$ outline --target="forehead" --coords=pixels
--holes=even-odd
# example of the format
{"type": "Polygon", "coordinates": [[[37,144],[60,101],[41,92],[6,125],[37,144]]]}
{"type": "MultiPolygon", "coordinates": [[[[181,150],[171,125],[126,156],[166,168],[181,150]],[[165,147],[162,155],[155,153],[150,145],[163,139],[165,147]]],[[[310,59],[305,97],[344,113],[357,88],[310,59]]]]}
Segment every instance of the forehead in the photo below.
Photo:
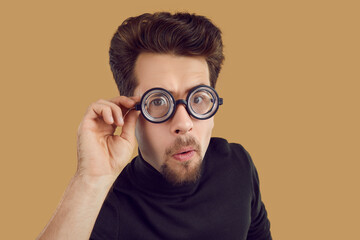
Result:
{"type": "Polygon", "coordinates": [[[135,65],[134,72],[137,82],[137,86],[134,95],[141,96],[146,91],[155,87],[160,87],[168,90],[176,95],[185,93],[193,87],[201,84],[206,85],[210,85],[209,76],[209,72],[207,63],[204,57],[197,57],[179,56],[168,54],[140,53],[135,65]]]}

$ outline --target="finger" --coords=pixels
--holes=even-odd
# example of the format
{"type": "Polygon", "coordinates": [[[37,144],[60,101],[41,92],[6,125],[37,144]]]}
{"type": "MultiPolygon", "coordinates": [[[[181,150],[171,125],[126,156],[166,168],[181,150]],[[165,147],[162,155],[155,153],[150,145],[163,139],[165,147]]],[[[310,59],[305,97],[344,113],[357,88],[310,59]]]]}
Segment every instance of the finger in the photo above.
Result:
{"type": "Polygon", "coordinates": [[[90,105],[86,114],[85,113],[85,118],[91,119],[95,119],[102,118],[106,124],[115,124],[119,125],[124,124],[120,121],[122,121],[122,113],[120,107],[113,103],[103,100],[98,100],[98,101],[90,105]]]}
{"type": "MultiPolygon", "coordinates": [[[[90,106],[90,110],[88,114],[88,117],[93,119],[102,118],[106,124],[113,124],[114,122],[113,111],[111,107],[111,106],[104,104],[99,103],[95,103],[90,106]]],[[[120,112],[120,109],[119,110],[120,112]]]]}
{"type": "Polygon", "coordinates": [[[120,106],[120,107],[116,104],[110,101],[104,100],[100,100],[96,103],[103,105],[102,106],[106,108],[107,107],[111,109],[112,115],[114,120],[113,123],[118,126],[122,126],[124,124],[124,120],[123,119],[125,114],[128,110],[128,108],[120,106]]]}
{"type": "Polygon", "coordinates": [[[138,102],[142,99],[141,98],[140,96],[134,96],[130,97],[131,99],[137,102],[138,102]]]}
{"type": "Polygon", "coordinates": [[[121,125],[121,127],[124,122],[124,119],[129,112],[133,109],[137,102],[138,103],[140,101],[140,97],[136,96],[134,97],[130,97],[120,96],[109,100],[112,104],[113,103],[121,108],[122,112],[121,125]]]}
{"type": "Polygon", "coordinates": [[[133,144],[134,144],[135,140],[135,132],[136,122],[140,113],[141,112],[137,111],[131,110],[127,115],[125,119],[125,122],[122,129],[120,136],[133,144]]]}
{"type": "Polygon", "coordinates": [[[101,99],[94,103],[90,105],[86,114],[85,113],[85,118],[95,119],[102,118],[106,124],[115,125],[122,127],[124,124],[124,116],[129,110],[131,108],[136,104],[136,100],[140,98],[134,97],[130,98],[122,96],[109,100],[105,100],[101,99]]]}
{"type": "Polygon", "coordinates": [[[121,107],[122,106],[129,109],[130,108],[132,108],[136,103],[136,102],[140,101],[140,97],[133,97],[119,96],[109,100],[111,102],[121,107]]]}

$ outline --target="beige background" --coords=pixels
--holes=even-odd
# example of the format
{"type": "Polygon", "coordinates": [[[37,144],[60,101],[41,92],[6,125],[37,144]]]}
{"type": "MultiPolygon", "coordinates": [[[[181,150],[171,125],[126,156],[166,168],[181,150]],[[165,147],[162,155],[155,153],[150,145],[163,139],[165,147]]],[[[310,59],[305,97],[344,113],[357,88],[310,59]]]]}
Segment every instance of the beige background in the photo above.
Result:
{"type": "Polygon", "coordinates": [[[1,162],[1,239],[34,239],[51,217],[76,167],[76,130],[88,105],[100,98],[109,99],[118,94],[108,66],[108,49],[110,39],[116,28],[125,18],[142,13],[162,10],[195,12],[209,17],[222,29],[226,59],[217,88],[225,103],[217,115],[214,134],[242,144],[249,150],[259,171],[263,197],[271,220],[274,239],[359,239],[359,173],[360,168],[359,139],[360,33],[360,18],[358,1],[319,1],[217,1],[138,1],[22,1],[0,4],[1,42],[0,46],[1,162]]]}

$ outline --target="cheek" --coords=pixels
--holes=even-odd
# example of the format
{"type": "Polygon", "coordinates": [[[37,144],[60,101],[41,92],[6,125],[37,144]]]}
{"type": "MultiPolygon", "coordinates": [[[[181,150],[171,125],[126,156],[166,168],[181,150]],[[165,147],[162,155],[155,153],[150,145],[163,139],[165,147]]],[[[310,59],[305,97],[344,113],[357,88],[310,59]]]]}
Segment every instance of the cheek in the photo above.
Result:
{"type": "Polygon", "coordinates": [[[142,116],[139,116],[138,121],[137,119],[135,134],[137,139],[138,145],[143,155],[146,155],[149,159],[152,156],[156,158],[161,157],[164,151],[164,147],[166,146],[167,141],[164,127],[160,124],[153,124],[144,119],[142,116]]]}
{"type": "Polygon", "coordinates": [[[205,139],[210,139],[214,125],[214,119],[212,116],[212,118],[205,120],[204,119],[200,125],[202,134],[205,139]]]}
{"type": "Polygon", "coordinates": [[[138,144],[139,147],[142,153],[142,154],[146,154],[149,150],[152,147],[150,146],[152,142],[151,139],[152,134],[151,127],[148,126],[150,123],[145,120],[142,116],[139,116],[139,117],[137,121],[135,130],[135,134],[138,144]]]}
{"type": "Polygon", "coordinates": [[[198,131],[197,135],[199,136],[199,140],[201,144],[202,149],[202,156],[204,156],[210,141],[211,136],[214,125],[214,120],[215,119],[211,118],[210,119],[198,121],[198,131]]]}

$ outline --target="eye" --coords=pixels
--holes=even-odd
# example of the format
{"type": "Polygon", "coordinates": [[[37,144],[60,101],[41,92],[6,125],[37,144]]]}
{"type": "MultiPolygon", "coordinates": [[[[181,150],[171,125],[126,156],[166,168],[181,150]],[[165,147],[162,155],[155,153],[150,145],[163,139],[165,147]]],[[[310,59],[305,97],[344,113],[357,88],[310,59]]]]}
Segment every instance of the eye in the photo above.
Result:
{"type": "Polygon", "coordinates": [[[151,99],[150,105],[152,105],[158,107],[166,104],[165,100],[162,98],[156,98],[152,100],[151,99]]]}
{"type": "Polygon", "coordinates": [[[198,104],[202,103],[203,99],[204,101],[203,96],[195,96],[193,99],[193,103],[198,104]]]}
{"type": "Polygon", "coordinates": [[[191,104],[200,105],[207,105],[211,102],[212,98],[212,96],[209,92],[205,91],[200,91],[196,93],[192,96],[191,104]]]}

